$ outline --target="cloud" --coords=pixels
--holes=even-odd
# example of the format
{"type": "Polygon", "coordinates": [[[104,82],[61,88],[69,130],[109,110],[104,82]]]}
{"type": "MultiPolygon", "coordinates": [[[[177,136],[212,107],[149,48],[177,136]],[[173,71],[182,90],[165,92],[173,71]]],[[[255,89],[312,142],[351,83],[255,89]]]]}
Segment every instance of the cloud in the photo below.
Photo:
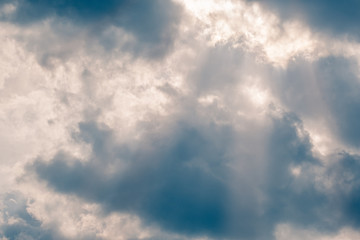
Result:
{"type": "Polygon", "coordinates": [[[359,40],[360,35],[357,30],[357,23],[360,20],[359,15],[360,3],[355,0],[350,0],[345,3],[334,0],[326,1],[328,0],[313,1],[309,0],[299,1],[270,0],[272,1],[254,0],[249,0],[253,2],[259,2],[276,11],[279,15],[285,19],[292,19],[297,18],[306,22],[317,31],[338,35],[346,35],[359,40]]]}
{"type": "MultiPolygon", "coordinates": [[[[46,1],[21,0],[10,3],[15,9],[9,14],[2,16],[2,20],[8,21],[20,25],[24,27],[28,27],[35,23],[50,20],[52,24],[52,29],[58,31],[58,38],[66,37],[69,38],[79,38],[84,28],[88,29],[88,37],[98,39],[105,49],[112,50],[129,37],[120,35],[122,39],[116,39],[120,28],[134,37],[134,41],[127,41],[123,49],[132,53],[136,56],[143,56],[151,58],[158,58],[164,56],[172,47],[177,33],[177,29],[180,19],[181,11],[181,7],[171,1],[164,1],[158,0],[149,2],[136,0],[123,0],[117,1],[113,0],[99,1],[94,0],[88,1],[80,0],[46,1]],[[77,31],[72,31],[67,22],[76,26],[77,31]]],[[[0,6],[6,6],[10,4],[8,1],[1,1],[0,6]]]]}
{"type": "Polygon", "coordinates": [[[335,189],[336,193],[333,200],[333,205],[337,205],[340,206],[341,211],[345,217],[344,221],[348,222],[352,226],[357,229],[360,225],[360,207],[359,209],[360,198],[359,192],[360,186],[360,177],[358,173],[360,166],[360,156],[356,155],[352,155],[344,152],[338,155],[339,160],[332,164],[327,170],[326,174],[331,180],[333,184],[333,189],[335,189]]]}
{"type": "Polygon", "coordinates": [[[360,129],[355,121],[360,117],[360,97],[357,93],[360,89],[358,73],[358,65],[353,61],[347,59],[330,57],[319,61],[316,73],[320,82],[326,103],[327,103],[335,119],[336,129],[340,136],[346,143],[351,145],[356,148],[360,146],[360,129]]]}
{"type": "Polygon", "coordinates": [[[341,57],[331,56],[310,63],[301,59],[299,59],[290,64],[288,68],[278,74],[274,83],[274,88],[281,100],[288,108],[293,109],[303,117],[327,124],[333,134],[338,136],[340,141],[344,144],[354,148],[359,147],[360,141],[360,129],[356,121],[360,115],[360,99],[357,93],[360,89],[358,73],[358,63],[353,59],[349,59],[341,57]]]}
{"type": "MultiPolygon", "coordinates": [[[[306,7],[321,3],[297,3],[299,15],[288,17],[247,1],[207,0],[170,2],[166,1],[44,1],[20,0],[16,1],[0,1],[0,42],[3,47],[0,51],[0,121],[2,154],[0,158],[1,186],[0,194],[4,194],[0,223],[1,234],[7,238],[110,239],[245,239],[249,240],[292,239],[297,234],[309,239],[334,239],[355,234],[344,230],[359,228],[359,133],[356,121],[359,117],[359,44],[338,37],[351,29],[323,28],[333,34],[322,34],[309,17],[302,21],[306,7]]],[[[290,1],[282,11],[288,11],[294,2],[290,1]]]]}
{"type": "Polygon", "coordinates": [[[67,193],[75,193],[83,198],[103,204],[106,211],[126,211],[138,213],[143,216],[160,224],[171,230],[183,231],[188,233],[197,232],[201,233],[222,231],[224,220],[226,187],[222,180],[225,176],[213,176],[218,173],[212,170],[218,163],[223,146],[219,145],[220,151],[210,148],[212,140],[206,139],[200,133],[194,132],[186,127],[179,129],[173,139],[153,139],[155,146],[148,142],[143,143],[136,152],[124,153],[118,153],[111,160],[107,157],[117,149],[107,149],[108,145],[96,146],[97,142],[93,137],[99,138],[103,142],[110,142],[105,132],[100,130],[93,123],[82,123],[80,127],[82,136],[89,134],[89,130],[96,133],[90,138],[94,153],[93,159],[88,163],[82,163],[75,161],[74,165],[67,165],[64,161],[65,156],[57,155],[48,165],[37,161],[34,166],[36,172],[52,186],[59,191],[67,193]],[[116,168],[111,176],[106,176],[107,161],[114,165],[120,164],[120,169],[116,168]],[[201,164],[205,164],[209,172],[200,169],[201,164]],[[122,159],[126,163],[117,163],[122,159]],[[123,164],[128,166],[122,169],[123,164]],[[92,184],[88,183],[93,178],[92,184]]]}
{"type": "Polygon", "coordinates": [[[47,240],[54,239],[58,240],[65,239],[65,238],[51,228],[43,226],[41,222],[35,218],[28,212],[26,200],[22,194],[13,192],[15,193],[9,193],[2,197],[2,201],[3,205],[1,211],[2,214],[0,230],[0,236],[4,237],[7,239],[25,239],[34,240],[32,239],[47,240]]]}
{"type": "Polygon", "coordinates": [[[314,229],[305,229],[297,228],[293,226],[285,224],[284,224],[277,226],[276,235],[278,240],[292,239],[293,240],[311,240],[315,239],[322,240],[336,240],[340,239],[347,240],[357,239],[360,235],[358,234],[360,233],[355,230],[350,228],[345,228],[341,229],[338,233],[334,234],[325,234],[320,231],[318,231],[314,229]]]}
{"type": "Polygon", "coordinates": [[[298,133],[302,123],[294,115],[290,114],[278,119],[274,119],[270,128],[268,137],[270,146],[256,146],[252,151],[266,151],[265,159],[250,159],[255,157],[236,151],[236,146],[242,141],[235,129],[228,125],[222,126],[212,122],[194,126],[184,122],[178,122],[169,129],[165,128],[158,132],[149,133],[146,137],[133,145],[118,145],[111,130],[92,122],[84,122],[79,125],[78,140],[84,141],[92,146],[92,156],[85,162],[75,159],[67,153],[59,152],[51,161],[45,162],[38,158],[30,168],[51,187],[64,194],[74,194],[87,201],[101,204],[106,212],[118,211],[139,215],[147,223],[155,223],[166,230],[191,236],[209,235],[218,238],[225,237],[251,239],[269,239],[277,223],[290,222],[305,226],[317,226],[330,229],[337,229],[341,224],[331,210],[329,213],[327,196],[315,188],[311,179],[304,175],[296,177],[290,169],[297,166],[304,169],[319,166],[318,160],[313,157],[311,151],[312,146],[306,134],[302,137],[298,133]],[[334,217],[330,224],[325,221],[325,217],[334,217]],[[252,166],[250,161],[261,164],[252,166]]]}

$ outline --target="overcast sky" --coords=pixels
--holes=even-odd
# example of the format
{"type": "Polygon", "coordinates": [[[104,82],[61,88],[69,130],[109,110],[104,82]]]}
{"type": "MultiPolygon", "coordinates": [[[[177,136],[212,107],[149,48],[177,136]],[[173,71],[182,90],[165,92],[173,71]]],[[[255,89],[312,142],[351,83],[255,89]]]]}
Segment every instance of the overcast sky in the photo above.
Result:
{"type": "Polygon", "coordinates": [[[360,2],[356,0],[341,1],[335,0],[195,0],[0,0],[0,240],[299,240],[360,240],[360,2]]]}

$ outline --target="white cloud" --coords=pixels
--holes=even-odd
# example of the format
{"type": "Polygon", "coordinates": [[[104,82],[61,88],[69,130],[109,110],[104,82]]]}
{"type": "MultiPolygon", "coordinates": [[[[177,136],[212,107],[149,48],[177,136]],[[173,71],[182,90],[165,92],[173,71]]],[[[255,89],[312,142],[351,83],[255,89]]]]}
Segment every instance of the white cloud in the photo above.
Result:
{"type": "MultiPolygon", "coordinates": [[[[145,226],[140,218],[136,215],[115,213],[104,215],[99,205],[86,203],[73,196],[67,196],[51,191],[43,184],[25,174],[26,166],[37,158],[50,159],[61,149],[84,161],[91,155],[91,146],[77,142],[71,134],[77,131],[77,124],[82,121],[95,120],[106,125],[116,134],[116,141],[123,143],[139,140],[148,129],[162,129],[159,125],[171,123],[184,116],[199,125],[209,119],[220,125],[231,124],[237,130],[247,136],[247,142],[239,142],[239,152],[254,158],[248,165],[241,161],[228,164],[242,174],[253,170],[255,175],[264,173],[261,165],[271,119],[296,110],[286,107],[272,87],[272,71],[284,70],[296,57],[311,62],[328,55],[352,57],[360,61],[360,44],[346,39],[334,39],[323,34],[314,33],[305,23],[293,21],[283,22],[275,15],[259,5],[236,1],[205,0],[193,1],[178,0],[185,8],[184,18],[181,22],[179,35],[174,44],[174,49],[162,59],[154,60],[133,56],[123,48],[133,38],[120,28],[110,28],[100,37],[116,39],[115,46],[111,51],[106,50],[102,41],[68,22],[57,25],[56,20],[50,19],[24,27],[2,22],[0,26],[0,129],[0,185],[1,193],[18,191],[29,199],[28,211],[45,226],[52,229],[55,225],[64,236],[76,239],[86,237],[84,233],[105,239],[145,239],[150,237],[177,238],[182,236],[165,232],[156,226],[145,226]],[[210,82],[211,75],[201,82],[198,72],[212,70],[216,73],[230,73],[216,75],[214,82],[210,82]],[[220,61],[208,64],[208,57],[224,57],[220,61]],[[222,48],[217,56],[211,51],[222,48]],[[253,135],[246,135],[253,128],[253,135]],[[201,117],[195,120],[195,112],[201,117]],[[262,145],[255,150],[256,143],[262,145]]],[[[351,151],[332,132],[329,124],[322,119],[300,116],[304,126],[298,126],[298,135],[303,138],[309,137],[313,146],[312,153],[327,164],[330,155],[341,150],[351,151]]],[[[275,233],[278,240],[289,239],[303,239],[334,240],[359,238],[359,232],[346,228],[331,237],[315,230],[304,230],[285,224],[277,227],[275,233]]],[[[324,169],[318,168],[311,171],[298,164],[287,170],[295,177],[314,174],[317,186],[333,188],[333,179],[324,178],[324,169]]],[[[9,14],[14,10],[12,5],[6,5],[0,10],[0,15],[9,14]]],[[[249,176],[238,179],[250,181],[254,176],[249,176]]],[[[14,218],[9,220],[9,225],[19,220],[14,218]]]]}

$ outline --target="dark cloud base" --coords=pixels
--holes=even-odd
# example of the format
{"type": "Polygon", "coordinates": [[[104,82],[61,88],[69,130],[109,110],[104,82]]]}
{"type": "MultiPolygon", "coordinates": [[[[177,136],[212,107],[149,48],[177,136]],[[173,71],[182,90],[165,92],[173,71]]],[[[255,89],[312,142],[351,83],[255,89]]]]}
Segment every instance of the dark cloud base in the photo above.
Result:
{"type": "MultiPolygon", "coordinates": [[[[181,7],[171,1],[157,0],[152,1],[132,0],[106,0],[102,1],[94,0],[61,0],[57,1],[35,0],[17,0],[10,3],[15,4],[16,8],[15,12],[7,16],[3,16],[0,20],[12,22],[21,26],[27,27],[34,23],[37,23],[47,19],[54,19],[54,25],[58,25],[64,22],[69,22],[82,29],[88,29],[89,38],[98,39],[105,49],[112,50],[119,40],[105,35],[106,30],[113,26],[123,29],[135,37],[134,41],[128,42],[123,48],[124,51],[128,51],[138,57],[144,57],[152,59],[160,58],[166,55],[171,49],[177,35],[177,27],[179,23],[181,14],[181,7]]],[[[5,4],[11,2],[6,0],[0,0],[0,7],[5,4]]],[[[59,34],[68,34],[65,30],[59,34]]],[[[75,34],[74,38],[80,37],[75,34]]]]}
{"type": "MultiPolygon", "coordinates": [[[[322,166],[311,154],[312,145],[307,137],[300,137],[295,127],[301,125],[301,121],[293,114],[287,114],[282,118],[273,120],[266,159],[262,160],[266,167],[260,175],[264,177],[254,182],[247,181],[257,172],[247,172],[240,176],[228,165],[237,162],[247,163],[241,154],[230,157],[227,154],[234,145],[236,133],[230,126],[222,126],[212,123],[200,127],[182,123],[176,124],[176,129],[166,134],[151,134],[135,146],[117,145],[112,131],[93,122],[80,123],[77,139],[91,145],[94,153],[87,163],[81,162],[60,151],[49,163],[38,160],[30,167],[38,175],[39,179],[46,181],[50,187],[65,194],[74,194],[85,200],[101,204],[105,212],[119,211],[139,215],[146,224],[161,226],[165,230],[191,236],[209,235],[216,238],[253,239],[271,239],[276,224],[285,222],[308,227],[313,227],[325,231],[333,231],[346,224],[356,225],[360,222],[357,191],[360,185],[355,178],[347,182],[351,190],[346,196],[336,195],[342,192],[340,186],[333,197],[318,191],[314,185],[315,180],[312,175],[295,178],[290,171],[290,166],[301,166],[305,169],[322,166]],[[265,200],[259,202],[259,190],[265,200]],[[108,173],[111,164],[113,174],[108,173]]],[[[345,181],[343,171],[347,171],[355,176],[360,165],[356,157],[342,154],[338,163],[341,167],[333,166],[328,173],[339,181],[345,181]]]]}

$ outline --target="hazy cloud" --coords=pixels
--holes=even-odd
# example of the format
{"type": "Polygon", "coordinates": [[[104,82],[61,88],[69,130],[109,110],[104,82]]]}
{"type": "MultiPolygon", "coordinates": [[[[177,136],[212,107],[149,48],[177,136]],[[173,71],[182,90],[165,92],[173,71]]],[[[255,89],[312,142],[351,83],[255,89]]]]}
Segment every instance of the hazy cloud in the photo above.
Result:
{"type": "Polygon", "coordinates": [[[350,0],[345,3],[334,0],[327,1],[327,0],[314,1],[308,0],[301,1],[291,0],[292,1],[278,0],[265,1],[261,0],[249,0],[259,2],[274,10],[282,17],[286,19],[297,19],[304,20],[317,31],[327,32],[328,33],[338,35],[338,34],[353,37],[358,40],[360,36],[357,28],[357,24],[360,20],[359,15],[360,3],[355,0],[350,0]]]}
{"type": "Polygon", "coordinates": [[[0,197],[0,239],[157,239],[190,240],[244,239],[248,240],[317,239],[355,239],[360,222],[359,193],[360,129],[357,122],[360,117],[360,84],[359,80],[360,46],[356,29],[358,4],[353,1],[342,3],[331,1],[260,1],[262,8],[253,1],[207,0],[142,1],[138,0],[74,1],[62,0],[58,1],[28,0],[0,1],[0,98],[0,197]]]}

